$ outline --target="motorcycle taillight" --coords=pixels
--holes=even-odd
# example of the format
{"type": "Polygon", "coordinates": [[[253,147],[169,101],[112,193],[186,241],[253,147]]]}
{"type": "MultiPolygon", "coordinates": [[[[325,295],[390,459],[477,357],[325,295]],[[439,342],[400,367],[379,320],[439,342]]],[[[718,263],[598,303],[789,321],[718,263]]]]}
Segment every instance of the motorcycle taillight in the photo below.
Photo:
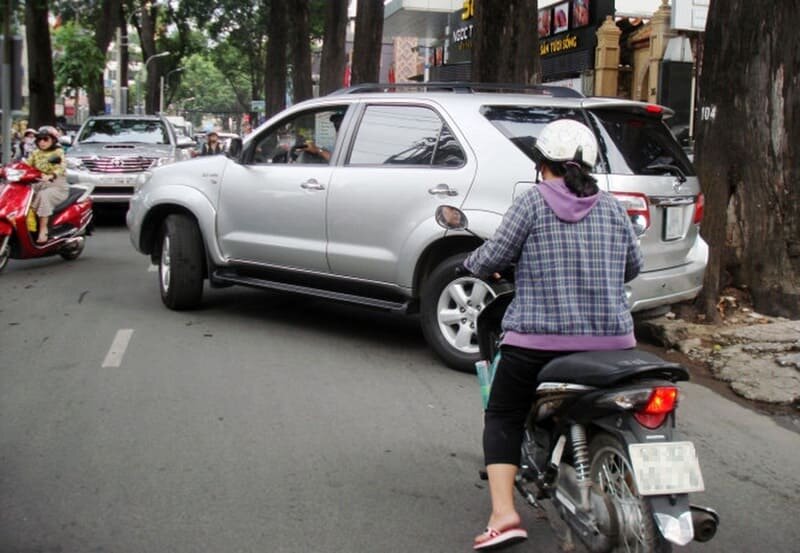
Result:
{"type": "Polygon", "coordinates": [[[666,419],[667,415],[673,411],[677,405],[678,395],[678,388],[670,386],[668,387],[657,387],[653,389],[647,402],[642,408],[634,412],[634,416],[639,423],[649,429],[655,429],[662,425],[666,419]]]}

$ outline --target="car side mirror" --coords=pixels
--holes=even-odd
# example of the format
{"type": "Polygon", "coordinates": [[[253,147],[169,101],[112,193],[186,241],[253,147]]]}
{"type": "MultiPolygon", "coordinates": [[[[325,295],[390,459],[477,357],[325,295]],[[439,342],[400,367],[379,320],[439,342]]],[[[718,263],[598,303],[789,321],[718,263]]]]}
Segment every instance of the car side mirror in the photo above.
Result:
{"type": "Polygon", "coordinates": [[[238,161],[241,155],[242,151],[242,138],[238,137],[231,138],[228,146],[225,152],[226,156],[237,161],[238,161]]]}
{"type": "Polygon", "coordinates": [[[63,146],[68,147],[72,145],[73,141],[73,140],[72,136],[68,135],[63,135],[59,137],[58,141],[61,146],[63,146]]]}

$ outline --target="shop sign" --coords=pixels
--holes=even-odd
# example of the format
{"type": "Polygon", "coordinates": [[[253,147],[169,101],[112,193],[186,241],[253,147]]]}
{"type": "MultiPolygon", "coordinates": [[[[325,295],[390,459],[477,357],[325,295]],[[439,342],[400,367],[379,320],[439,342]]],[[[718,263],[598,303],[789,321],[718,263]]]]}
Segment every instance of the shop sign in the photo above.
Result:
{"type": "Polygon", "coordinates": [[[462,9],[450,14],[449,19],[449,24],[450,34],[448,38],[448,42],[447,63],[458,63],[470,61],[472,47],[474,28],[473,20],[474,14],[474,0],[465,0],[462,9]]]}
{"type": "Polygon", "coordinates": [[[614,0],[565,0],[538,11],[537,26],[539,41],[539,51],[542,58],[579,51],[594,49],[596,45],[596,30],[602,23],[607,15],[614,15],[614,0]]]}

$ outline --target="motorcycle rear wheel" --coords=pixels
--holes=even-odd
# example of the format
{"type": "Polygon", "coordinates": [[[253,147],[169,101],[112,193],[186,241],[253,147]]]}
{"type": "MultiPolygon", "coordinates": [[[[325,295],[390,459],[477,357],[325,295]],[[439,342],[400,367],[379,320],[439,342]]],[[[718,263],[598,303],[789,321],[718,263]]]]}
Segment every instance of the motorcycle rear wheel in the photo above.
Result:
{"type": "Polygon", "coordinates": [[[71,245],[61,250],[59,254],[64,260],[71,261],[77,259],[82,253],[85,247],[85,238],[81,237],[78,241],[71,245]]]}
{"type": "Polygon", "coordinates": [[[10,245],[7,238],[0,241],[0,272],[7,266],[10,256],[10,245]]]}
{"type": "Polygon", "coordinates": [[[620,440],[610,434],[602,433],[594,437],[590,445],[590,475],[595,486],[608,495],[618,512],[622,514],[620,522],[620,542],[613,551],[617,553],[672,553],[672,545],[663,537],[658,529],[649,503],[639,494],[634,480],[634,476],[627,449],[620,440]]]}

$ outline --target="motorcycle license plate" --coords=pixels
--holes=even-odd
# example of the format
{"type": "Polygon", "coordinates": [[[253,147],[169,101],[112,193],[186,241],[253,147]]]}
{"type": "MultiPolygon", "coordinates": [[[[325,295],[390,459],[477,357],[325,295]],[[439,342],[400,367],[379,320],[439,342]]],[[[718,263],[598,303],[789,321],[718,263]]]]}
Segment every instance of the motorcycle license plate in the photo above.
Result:
{"type": "Polygon", "coordinates": [[[629,444],[629,453],[639,495],[661,495],[686,493],[704,491],[704,484],[699,464],[693,442],[673,442],[638,444],[629,444]]]}

